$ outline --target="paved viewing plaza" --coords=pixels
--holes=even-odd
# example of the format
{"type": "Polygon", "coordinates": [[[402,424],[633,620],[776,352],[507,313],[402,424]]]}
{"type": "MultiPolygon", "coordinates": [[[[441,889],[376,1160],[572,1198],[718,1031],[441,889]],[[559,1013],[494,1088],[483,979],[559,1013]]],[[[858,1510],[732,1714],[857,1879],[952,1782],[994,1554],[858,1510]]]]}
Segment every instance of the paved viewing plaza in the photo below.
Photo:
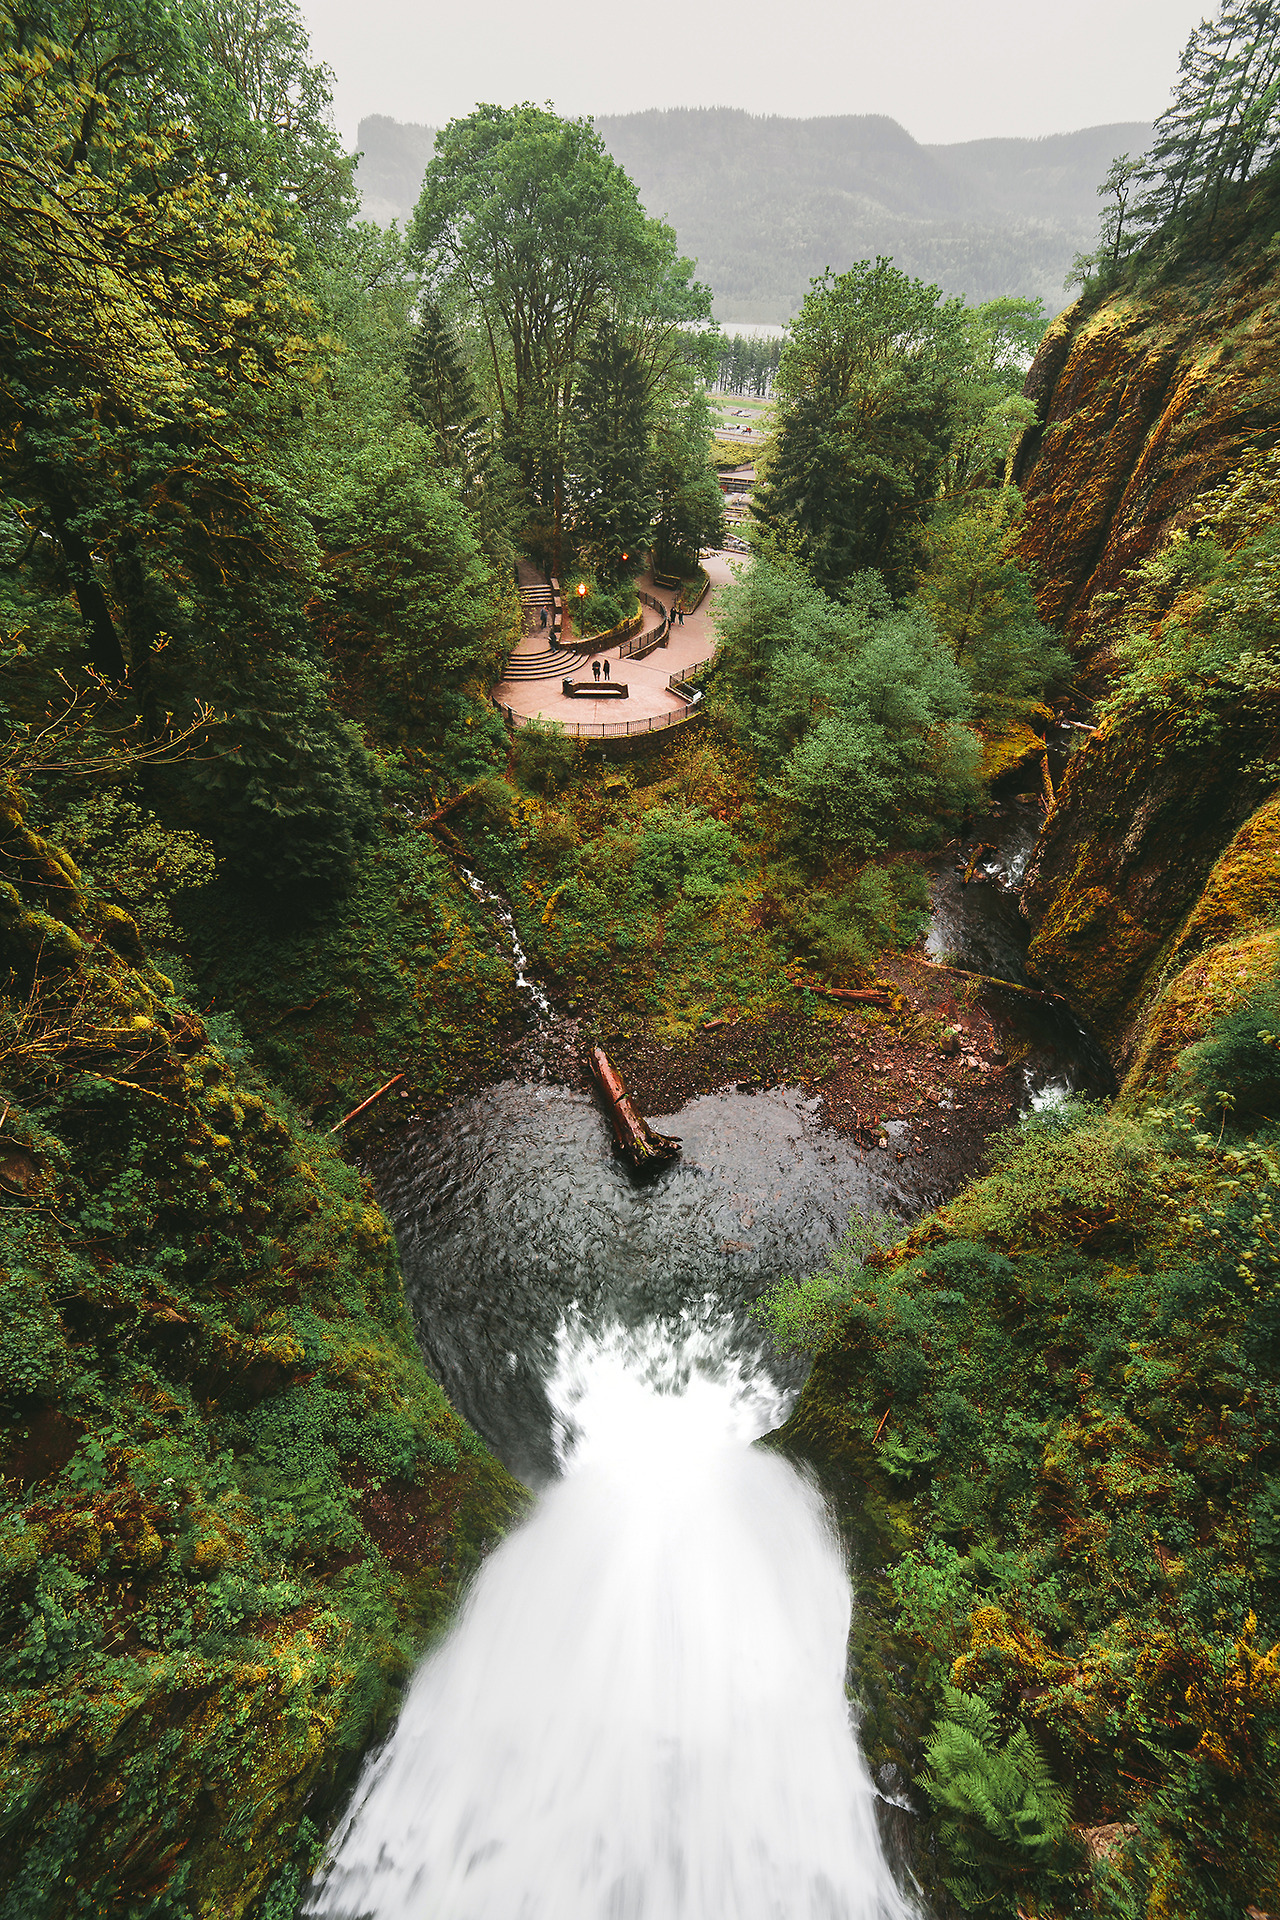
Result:
{"type": "MultiPolygon", "coordinates": [[[[667,687],[669,678],[682,669],[709,659],[717,643],[710,613],[718,590],[731,579],[731,565],[742,565],[741,558],[725,551],[704,553],[701,561],[712,585],[699,607],[671,630],[668,641],[641,660],[619,657],[618,645],[593,654],[584,648],[558,649],[555,664],[539,669],[539,678],[519,678],[521,662],[541,662],[548,649],[549,635],[538,628],[523,637],[510,657],[507,676],[493,688],[493,699],[518,717],[554,720],[571,729],[657,719],[685,713],[687,704],[667,687]],[[581,680],[591,675],[593,660],[607,661],[612,679],[628,685],[628,697],[565,697],[560,686],[564,677],[581,680]]],[[[657,586],[648,572],[637,579],[636,586],[661,601],[668,610],[676,604],[676,590],[657,586]]],[[[662,617],[644,605],[645,633],[653,632],[662,617]]]]}

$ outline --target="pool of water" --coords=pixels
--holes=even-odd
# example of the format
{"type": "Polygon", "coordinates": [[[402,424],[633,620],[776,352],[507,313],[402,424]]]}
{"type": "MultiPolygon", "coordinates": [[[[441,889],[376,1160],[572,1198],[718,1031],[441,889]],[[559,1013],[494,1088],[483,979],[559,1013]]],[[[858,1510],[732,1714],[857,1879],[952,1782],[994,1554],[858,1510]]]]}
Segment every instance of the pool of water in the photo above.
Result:
{"type": "Polygon", "coordinates": [[[914,1218],[932,1199],[911,1162],[873,1165],[857,1145],[821,1128],[818,1102],[795,1089],[703,1095],[672,1116],[650,1115],[660,1130],[683,1138],[682,1157],[650,1177],[637,1177],[615,1154],[607,1121],[592,1098],[563,1086],[507,1082],[488,1089],[402,1140],[377,1169],[378,1194],[396,1226],[406,1283],[428,1364],[456,1404],[516,1475],[539,1486],[556,1472],[554,1421],[546,1390],[565,1320],[583,1327],[705,1317],[732,1324],[741,1355],[791,1393],[800,1385],[804,1369],[766,1351],[748,1314],[752,1302],[784,1275],[811,1271],[845,1230],[852,1209],[914,1218]]]}

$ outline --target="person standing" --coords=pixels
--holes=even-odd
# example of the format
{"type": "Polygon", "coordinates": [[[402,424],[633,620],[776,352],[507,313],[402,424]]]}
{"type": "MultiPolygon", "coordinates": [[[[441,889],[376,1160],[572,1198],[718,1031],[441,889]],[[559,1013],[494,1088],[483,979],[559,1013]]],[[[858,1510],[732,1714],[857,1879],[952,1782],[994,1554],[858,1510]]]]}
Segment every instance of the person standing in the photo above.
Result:
{"type": "Polygon", "coordinates": [[[606,682],[609,680],[610,674],[609,662],[606,658],[603,664],[603,670],[604,678],[606,682]]]}
{"type": "Polygon", "coordinates": [[[601,680],[601,665],[598,659],[592,662],[592,668],[595,679],[597,683],[601,680]]]}
{"type": "Polygon", "coordinates": [[[678,626],[683,627],[685,610],[682,604],[677,609],[678,626]]]}
{"type": "Polygon", "coordinates": [[[547,624],[547,610],[544,606],[541,610],[541,628],[545,631],[547,624]]]}

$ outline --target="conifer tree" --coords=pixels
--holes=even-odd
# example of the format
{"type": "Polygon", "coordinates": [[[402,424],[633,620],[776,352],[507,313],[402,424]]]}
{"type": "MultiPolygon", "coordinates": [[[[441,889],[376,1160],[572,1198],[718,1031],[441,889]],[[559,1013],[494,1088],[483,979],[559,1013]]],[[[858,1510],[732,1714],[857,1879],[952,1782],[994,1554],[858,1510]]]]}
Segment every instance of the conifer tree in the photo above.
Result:
{"type": "Polygon", "coordinates": [[[1275,157],[1280,143],[1280,4],[1275,0],[1223,0],[1216,18],[1202,21],[1188,39],[1180,60],[1180,75],[1174,99],[1157,122],[1151,148],[1138,164],[1121,155],[1099,190],[1106,198],[1100,242],[1096,253],[1077,262],[1077,274],[1098,268],[1114,274],[1124,259],[1158,241],[1193,230],[1210,238],[1224,205],[1275,157]]]}
{"type": "Polygon", "coordinates": [[[438,453],[445,464],[458,469],[468,464],[467,454],[481,425],[481,413],[473,379],[453,332],[435,302],[425,301],[408,349],[407,368],[413,411],[435,436],[438,453]]]}
{"type": "Polygon", "coordinates": [[[643,373],[619,328],[607,317],[601,324],[585,356],[578,387],[571,451],[572,472],[570,486],[578,548],[592,561],[603,584],[619,581],[629,569],[623,555],[633,558],[647,539],[656,504],[648,442],[650,408],[643,373]]]}

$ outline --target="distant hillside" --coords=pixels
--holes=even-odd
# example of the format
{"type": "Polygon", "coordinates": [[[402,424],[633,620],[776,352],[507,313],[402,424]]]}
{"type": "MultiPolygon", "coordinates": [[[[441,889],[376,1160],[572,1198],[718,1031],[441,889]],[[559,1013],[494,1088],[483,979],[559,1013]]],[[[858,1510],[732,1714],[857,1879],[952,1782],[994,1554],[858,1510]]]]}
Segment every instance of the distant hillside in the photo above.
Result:
{"type": "MultiPolygon", "coordinates": [[[[1120,123],[1035,139],[991,139],[946,146],[921,146],[894,120],[878,115],[798,120],[711,108],[660,110],[595,120],[605,144],[635,181],[647,210],[668,220],[716,294],[715,311],[721,319],[782,322],[797,309],[811,279],[829,265],[841,270],[856,259],[888,253],[902,269],[976,301],[1004,294],[1042,297],[1052,312],[1065,305],[1063,281],[1073,254],[1093,243],[1098,219],[1097,185],[1117,152],[1144,150],[1152,130],[1146,123],[1120,123]]],[[[359,183],[370,218],[406,217],[416,201],[435,131],[375,115],[361,122],[359,183]]]]}

